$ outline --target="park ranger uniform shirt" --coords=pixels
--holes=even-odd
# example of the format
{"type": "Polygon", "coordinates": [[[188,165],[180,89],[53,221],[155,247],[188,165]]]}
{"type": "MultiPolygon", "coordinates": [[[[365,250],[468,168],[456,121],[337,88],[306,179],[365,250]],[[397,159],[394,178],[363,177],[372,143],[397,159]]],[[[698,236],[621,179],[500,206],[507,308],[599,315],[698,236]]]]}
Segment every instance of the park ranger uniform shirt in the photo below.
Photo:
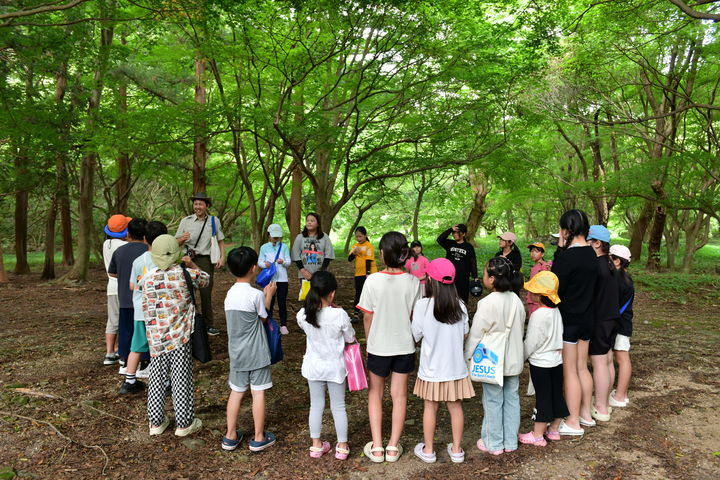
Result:
{"type": "MultiPolygon", "coordinates": [[[[181,238],[184,232],[190,232],[190,238],[184,245],[194,250],[199,255],[210,255],[212,231],[212,219],[210,215],[206,215],[204,219],[199,219],[195,213],[181,219],[175,238],[181,238]],[[207,222],[203,230],[203,224],[207,217],[207,222]]],[[[217,233],[217,240],[220,241],[224,240],[224,234],[219,219],[214,216],[215,225],[217,233]]]]}

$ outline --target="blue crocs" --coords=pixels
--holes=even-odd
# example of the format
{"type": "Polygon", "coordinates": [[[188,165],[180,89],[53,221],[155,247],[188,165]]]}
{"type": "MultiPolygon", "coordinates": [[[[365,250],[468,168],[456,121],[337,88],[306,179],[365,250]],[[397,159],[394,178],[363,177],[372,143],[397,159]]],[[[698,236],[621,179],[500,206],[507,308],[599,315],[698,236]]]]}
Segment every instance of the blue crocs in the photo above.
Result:
{"type": "Polygon", "coordinates": [[[243,436],[243,432],[238,428],[236,431],[236,440],[233,440],[226,437],[223,437],[221,445],[223,450],[229,451],[233,451],[238,447],[242,440],[243,436]]]}
{"type": "Polygon", "coordinates": [[[249,441],[249,450],[253,452],[258,452],[263,450],[273,445],[276,441],[276,437],[273,433],[269,432],[265,432],[263,441],[255,441],[254,439],[249,441]]]}

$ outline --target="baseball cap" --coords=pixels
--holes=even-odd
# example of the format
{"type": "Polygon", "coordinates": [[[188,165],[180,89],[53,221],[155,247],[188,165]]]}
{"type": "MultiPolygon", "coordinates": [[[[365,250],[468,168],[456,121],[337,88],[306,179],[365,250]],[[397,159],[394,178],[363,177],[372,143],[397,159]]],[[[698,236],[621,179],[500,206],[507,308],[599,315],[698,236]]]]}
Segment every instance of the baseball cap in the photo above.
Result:
{"type": "Polygon", "coordinates": [[[559,280],[557,276],[550,271],[545,270],[539,272],[524,284],[524,288],[529,292],[548,297],[553,303],[557,304],[562,302],[557,294],[559,285],[559,280]]]}
{"type": "Polygon", "coordinates": [[[528,245],[528,248],[532,248],[533,247],[541,249],[544,253],[545,249],[545,247],[543,243],[541,242],[535,242],[528,245]]]}
{"type": "Polygon", "coordinates": [[[282,227],[278,224],[272,224],[268,227],[267,231],[270,236],[276,238],[280,238],[283,236],[283,232],[282,227]]]}
{"type": "Polygon", "coordinates": [[[601,225],[591,225],[589,229],[589,233],[586,240],[597,240],[605,242],[610,244],[611,235],[609,231],[605,226],[601,225]]]}
{"type": "Polygon", "coordinates": [[[127,235],[127,229],[128,223],[133,219],[130,217],[126,217],[125,215],[117,214],[109,217],[107,224],[104,228],[105,233],[109,236],[115,238],[125,238],[127,235]]]}
{"type": "Polygon", "coordinates": [[[499,236],[498,238],[515,243],[517,239],[517,237],[514,233],[510,232],[505,232],[500,235],[499,236]]]}
{"type": "Polygon", "coordinates": [[[611,246],[609,250],[610,255],[613,255],[631,262],[631,254],[630,249],[623,245],[615,245],[611,246]]]}
{"type": "Polygon", "coordinates": [[[430,262],[427,268],[427,273],[429,277],[443,284],[452,284],[454,281],[456,272],[453,264],[447,259],[441,257],[430,262]]]}

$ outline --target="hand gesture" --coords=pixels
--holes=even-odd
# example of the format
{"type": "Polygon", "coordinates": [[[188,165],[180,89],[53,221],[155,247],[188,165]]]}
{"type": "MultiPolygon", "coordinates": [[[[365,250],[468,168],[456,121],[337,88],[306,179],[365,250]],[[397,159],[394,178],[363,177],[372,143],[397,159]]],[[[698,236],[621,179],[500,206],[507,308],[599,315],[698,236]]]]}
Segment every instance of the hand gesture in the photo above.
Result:
{"type": "MultiPolygon", "coordinates": [[[[282,265],[284,262],[282,258],[278,257],[277,262],[277,263],[282,265]]],[[[269,267],[269,264],[268,265],[269,267]]]]}
{"type": "Polygon", "coordinates": [[[184,231],[181,237],[180,237],[183,242],[187,242],[190,238],[190,236],[191,236],[189,232],[185,231],[185,233],[184,231]]]}
{"type": "Polygon", "coordinates": [[[268,296],[272,297],[275,293],[277,289],[276,282],[272,281],[269,284],[264,287],[264,292],[266,296],[268,296]]]}

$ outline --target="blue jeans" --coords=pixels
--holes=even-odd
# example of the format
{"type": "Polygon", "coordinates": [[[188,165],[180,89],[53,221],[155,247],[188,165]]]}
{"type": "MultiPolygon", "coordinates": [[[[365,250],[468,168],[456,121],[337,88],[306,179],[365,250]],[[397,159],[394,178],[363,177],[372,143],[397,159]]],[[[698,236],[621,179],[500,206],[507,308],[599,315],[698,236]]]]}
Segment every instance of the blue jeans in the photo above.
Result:
{"type": "Polygon", "coordinates": [[[483,404],[484,414],[482,426],[481,437],[487,449],[491,452],[502,450],[516,450],[518,446],[518,434],[520,423],[519,376],[504,376],[504,387],[483,383],[483,404]]]}

